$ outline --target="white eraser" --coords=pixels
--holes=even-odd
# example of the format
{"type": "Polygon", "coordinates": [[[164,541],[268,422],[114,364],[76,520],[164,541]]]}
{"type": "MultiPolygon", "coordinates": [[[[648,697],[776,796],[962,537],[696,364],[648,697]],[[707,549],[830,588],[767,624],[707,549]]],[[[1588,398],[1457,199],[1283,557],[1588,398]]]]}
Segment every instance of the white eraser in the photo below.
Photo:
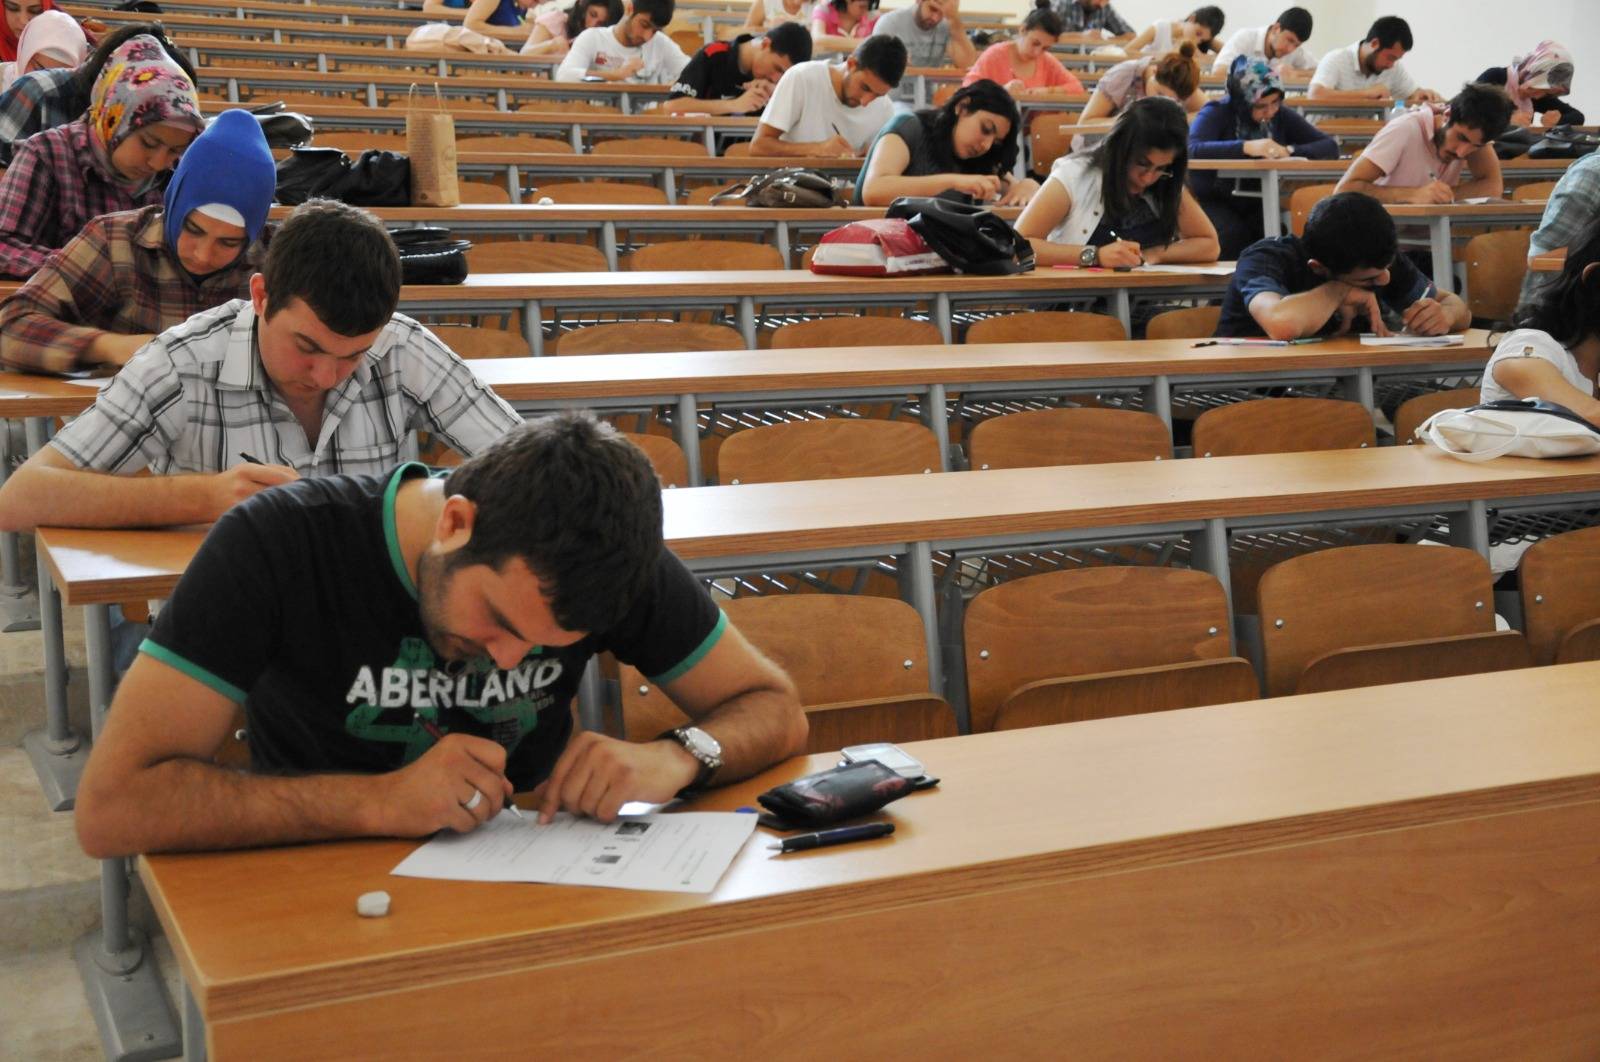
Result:
{"type": "Polygon", "coordinates": [[[356,907],[359,915],[370,918],[385,917],[389,912],[391,899],[388,893],[384,891],[376,891],[363,894],[358,898],[356,907]]]}
{"type": "Polygon", "coordinates": [[[538,202],[538,205],[554,205],[554,200],[549,197],[541,197],[538,202]]]}

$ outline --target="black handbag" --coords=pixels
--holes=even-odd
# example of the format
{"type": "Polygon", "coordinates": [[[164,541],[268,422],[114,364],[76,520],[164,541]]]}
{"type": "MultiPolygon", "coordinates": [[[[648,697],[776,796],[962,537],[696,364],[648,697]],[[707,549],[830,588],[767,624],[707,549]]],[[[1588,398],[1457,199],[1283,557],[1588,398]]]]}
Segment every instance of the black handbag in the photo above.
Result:
{"type": "Polygon", "coordinates": [[[388,230],[399,252],[402,271],[402,283],[406,285],[445,285],[462,283],[470,273],[465,253],[473,246],[470,241],[453,237],[449,229],[441,226],[423,226],[388,230]]]}
{"type": "Polygon", "coordinates": [[[1032,271],[1035,263],[1032,245],[1006,221],[985,207],[964,204],[937,197],[902,197],[891,202],[885,217],[905,220],[924,241],[959,273],[982,275],[1008,275],[1032,271]]]}
{"type": "Polygon", "coordinates": [[[711,198],[712,205],[743,199],[744,205],[755,207],[799,208],[826,208],[845,205],[844,197],[832,179],[820,172],[797,167],[791,167],[753,177],[743,184],[730,187],[711,198]]]}
{"type": "Polygon", "coordinates": [[[1573,159],[1583,157],[1600,147],[1600,135],[1575,129],[1569,126],[1556,126],[1545,131],[1544,136],[1528,150],[1528,157],[1535,159],[1573,159]]]}
{"type": "Polygon", "coordinates": [[[276,198],[280,204],[295,206],[322,195],[349,170],[351,162],[344,152],[336,148],[294,147],[289,157],[277,163],[276,198]]]}
{"type": "Polygon", "coordinates": [[[410,162],[406,155],[384,150],[369,149],[363,152],[350,166],[319,194],[358,206],[409,206],[411,202],[410,162]]]}
{"type": "Polygon", "coordinates": [[[1539,133],[1525,127],[1511,127],[1494,140],[1494,149],[1498,158],[1502,160],[1513,159],[1525,155],[1533,145],[1542,139],[1539,133]]]}
{"type": "Polygon", "coordinates": [[[306,115],[288,111],[284,102],[278,101],[250,107],[250,112],[256,119],[270,148],[286,148],[300,146],[310,141],[314,133],[314,121],[306,115]]]}

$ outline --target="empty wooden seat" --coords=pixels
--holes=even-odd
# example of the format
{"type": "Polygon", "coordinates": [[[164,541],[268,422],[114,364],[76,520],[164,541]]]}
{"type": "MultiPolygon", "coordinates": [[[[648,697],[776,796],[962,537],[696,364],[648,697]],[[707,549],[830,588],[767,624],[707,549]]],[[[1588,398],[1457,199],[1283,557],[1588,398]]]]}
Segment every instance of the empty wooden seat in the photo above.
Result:
{"type": "MultiPolygon", "coordinates": [[[[1495,634],[1492,576],[1487,562],[1475,552],[1460,547],[1382,543],[1321,550],[1286,560],[1270,568],[1259,581],[1261,629],[1267,693],[1272,696],[1295,693],[1312,665],[1340,651],[1364,650],[1365,663],[1358,667],[1348,658],[1333,668],[1349,676],[1389,683],[1423,675],[1418,669],[1426,665],[1428,678],[1493,670],[1509,657],[1491,639],[1463,637],[1495,634]],[[1424,646],[1401,652],[1393,648],[1424,640],[1434,642],[1431,652],[1424,646]]],[[[1321,689],[1335,688],[1328,677],[1314,679],[1321,689]]]]}
{"type": "Polygon", "coordinates": [[[1577,640],[1574,635],[1600,618],[1600,528],[1585,528],[1544,538],[1528,548],[1521,558],[1519,570],[1524,628],[1537,665],[1597,658],[1588,654],[1594,631],[1585,631],[1577,640]]]}
{"type": "Polygon", "coordinates": [[[1523,229],[1490,231],[1473,237],[1466,244],[1465,253],[1468,304],[1474,319],[1492,322],[1508,322],[1517,305],[1526,273],[1531,231],[1523,229]]]}
{"type": "Polygon", "coordinates": [[[1248,661],[1239,657],[1229,657],[1217,660],[1193,661],[1099,674],[1042,680],[1025,685],[999,706],[992,729],[1007,730],[1251,700],[1259,697],[1259,679],[1248,661]]]}
{"type": "Polygon", "coordinates": [[[940,469],[939,443],[931,430],[916,422],[836,418],[782,423],[736,431],[722,443],[718,457],[719,475],[722,483],[761,483],[932,472],[940,469]]]}
{"type": "Polygon", "coordinates": [[[559,335],[555,341],[554,354],[561,355],[643,353],[744,349],[746,345],[738,331],[724,325],[683,322],[613,322],[580,327],[559,335]]]}
{"type": "Polygon", "coordinates": [[[458,184],[461,204],[495,205],[510,204],[511,198],[508,189],[503,185],[485,181],[461,180],[458,184]]]}
{"type": "Polygon", "coordinates": [[[1511,189],[1511,199],[1516,202],[1538,202],[1547,201],[1553,193],[1558,182],[1552,181],[1538,181],[1523,184],[1511,189]]]}
{"type": "Polygon", "coordinates": [[[609,269],[605,255],[596,248],[588,245],[537,241],[502,241],[475,245],[466,253],[471,273],[541,273],[564,272],[603,272],[609,269]]]}
{"type": "Polygon", "coordinates": [[[1405,641],[1373,646],[1360,646],[1331,651],[1309,662],[1295,687],[1295,693],[1313,693],[1529,667],[1534,664],[1525,637],[1516,630],[1497,631],[1405,641]]]}
{"type": "MultiPolygon", "coordinates": [[[[964,626],[971,730],[977,732],[993,729],[1006,701],[1041,680],[1119,673],[1165,665],[1224,660],[1231,657],[1226,595],[1217,578],[1202,572],[1168,568],[1125,566],[1050,572],[1009,581],[982,591],[967,605],[964,626]]],[[[1037,719],[1041,695],[1028,693],[1017,719],[1037,719]]],[[[1216,695],[1235,701],[1239,686],[1224,682],[1216,695]]]]}
{"type": "Polygon", "coordinates": [[[454,352],[462,358],[494,358],[527,357],[531,353],[526,339],[521,335],[494,329],[455,325],[434,325],[429,329],[454,352]]]}
{"type": "Polygon", "coordinates": [[[595,142],[591,147],[590,153],[599,156],[619,155],[636,156],[666,156],[703,157],[708,154],[703,143],[672,138],[643,136],[645,137],[627,137],[595,142]]]}
{"type": "Polygon", "coordinates": [[[554,113],[588,115],[615,115],[621,113],[620,107],[615,104],[573,99],[525,99],[515,103],[513,109],[520,112],[539,113],[554,113]]]}
{"type": "Polygon", "coordinates": [[[1303,237],[1309,214],[1318,202],[1334,194],[1337,186],[1333,182],[1298,186],[1289,196],[1288,207],[1290,219],[1290,231],[1294,235],[1303,237]]]}
{"type": "MultiPolygon", "coordinates": [[[[891,598],[826,595],[779,595],[738,599],[722,604],[732,624],[752,645],[784,669],[794,682],[810,725],[807,752],[834,751],[847,745],[879,741],[902,742],[955,735],[957,722],[948,704],[929,692],[926,641],[921,617],[908,604],[891,598]]],[[[623,668],[621,680],[625,735],[629,740],[648,741],[686,720],[668,698],[632,668],[623,668]]]]}
{"type": "Polygon", "coordinates": [[[586,182],[557,182],[540,185],[524,196],[524,201],[536,203],[546,198],[557,204],[604,205],[668,205],[667,197],[660,188],[648,185],[605,181],[586,182]]]}
{"type": "Polygon", "coordinates": [[[664,488],[677,488],[689,485],[687,457],[681,447],[672,439],[660,434],[620,432],[622,436],[645,453],[664,488]]]}
{"type": "Polygon", "coordinates": [[[314,134],[311,146],[337,148],[346,152],[353,157],[366,150],[373,149],[393,151],[402,153],[406,151],[406,139],[404,135],[392,133],[339,131],[335,132],[321,132],[314,134]]]}
{"type": "Polygon", "coordinates": [[[1311,398],[1265,398],[1230,404],[1207,410],[1193,422],[1193,451],[1196,456],[1230,456],[1254,454],[1305,452],[1373,446],[1377,441],[1370,413],[1358,403],[1346,400],[1311,398]]]}
{"type": "Polygon", "coordinates": [[[970,465],[976,470],[1119,462],[1171,458],[1172,450],[1170,432],[1161,419],[1147,412],[1106,408],[1063,408],[1017,412],[985,420],[972,430],[967,449],[970,465]]]}
{"type": "Polygon", "coordinates": [[[1397,410],[1394,419],[1396,445],[1404,445],[1416,442],[1415,429],[1432,415],[1446,409],[1462,408],[1477,404],[1480,399],[1480,388],[1473,387],[1431,392],[1416,396],[1403,402],[1397,410]]]}
{"type": "Polygon", "coordinates": [[[1127,331],[1117,317],[1091,312],[1029,311],[986,318],[973,324],[967,329],[965,340],[968,344],[1027,342],[1116,341],[1127,340],[1127,331]]]}
{"type": "Polygon", "coordinates": [[[1220,306],[1200,306],[1172,310],[1157,314],[1146,323],[1146,339],[1155,340],[1194,338],[1206,338],[1214,335],[1220,318],[1220,306]]]}
{"type": "Polygon", "coordinates": [[[707,271],[768,270],[788,268],[777,248],[771,245],[727,240],[682,240],[652,243],[630,252],[619,262],[624,270],[639,271],[667,271],[684,270],[707,271]]]}
{"type": "Polygon", "coordinates": [[[508,153],[576,154],[570,141],[548,137],[541,137],[529,134],[507,134],[501,135],[458,136],[456,142],[457,153],[477,152],[482,153],[508,153]]]}
{"type": "Polygon", "coordinates": [[[783,325],[772,332],[769,343],[773,349],[873,345],[939,345],[944,341],[937,326],[929,322],[906,318],[869,315],[860,317],[829,317],[783,325]]]}

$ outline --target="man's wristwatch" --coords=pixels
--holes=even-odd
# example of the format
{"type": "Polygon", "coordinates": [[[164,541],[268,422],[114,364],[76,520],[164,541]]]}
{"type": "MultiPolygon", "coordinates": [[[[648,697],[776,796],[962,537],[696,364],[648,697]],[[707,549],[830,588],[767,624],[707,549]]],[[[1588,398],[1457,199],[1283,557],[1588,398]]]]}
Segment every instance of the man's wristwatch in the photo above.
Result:
{"type": "Polygon", "coordinates": [[[723,764],[721,744],[704,730],[694,726],[685,726],[664,732],[657,740],[673,739],[700,763],[700,768],[694,779],[677,795],[681,797],[695,794],[704,789],[714,774],[723,764]]]}
{"type": "Polygon", "coordinates": [[[1092,245],[1086,245],[1081,250],[1079,256],[1079,266],[1082,268],[1089,268],[1097,266],[1099,262],[1099,247],[1092,245]]]}

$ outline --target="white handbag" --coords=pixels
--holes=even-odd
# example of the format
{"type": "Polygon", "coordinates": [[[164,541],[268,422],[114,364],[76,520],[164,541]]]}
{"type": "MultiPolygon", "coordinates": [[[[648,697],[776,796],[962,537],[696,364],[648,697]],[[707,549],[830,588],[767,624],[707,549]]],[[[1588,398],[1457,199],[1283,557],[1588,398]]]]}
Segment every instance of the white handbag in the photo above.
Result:
{"type": "Polygon", "coordinates": [[[1495,402],[1437,412],[1416,428],[1416,437],[1459,459],[1470,462],[1484,462],[1500,456],[1543,458],[1578,456],[1600,453],[1600,429],[1565,407],[1536,398],[1495,402]]]}

